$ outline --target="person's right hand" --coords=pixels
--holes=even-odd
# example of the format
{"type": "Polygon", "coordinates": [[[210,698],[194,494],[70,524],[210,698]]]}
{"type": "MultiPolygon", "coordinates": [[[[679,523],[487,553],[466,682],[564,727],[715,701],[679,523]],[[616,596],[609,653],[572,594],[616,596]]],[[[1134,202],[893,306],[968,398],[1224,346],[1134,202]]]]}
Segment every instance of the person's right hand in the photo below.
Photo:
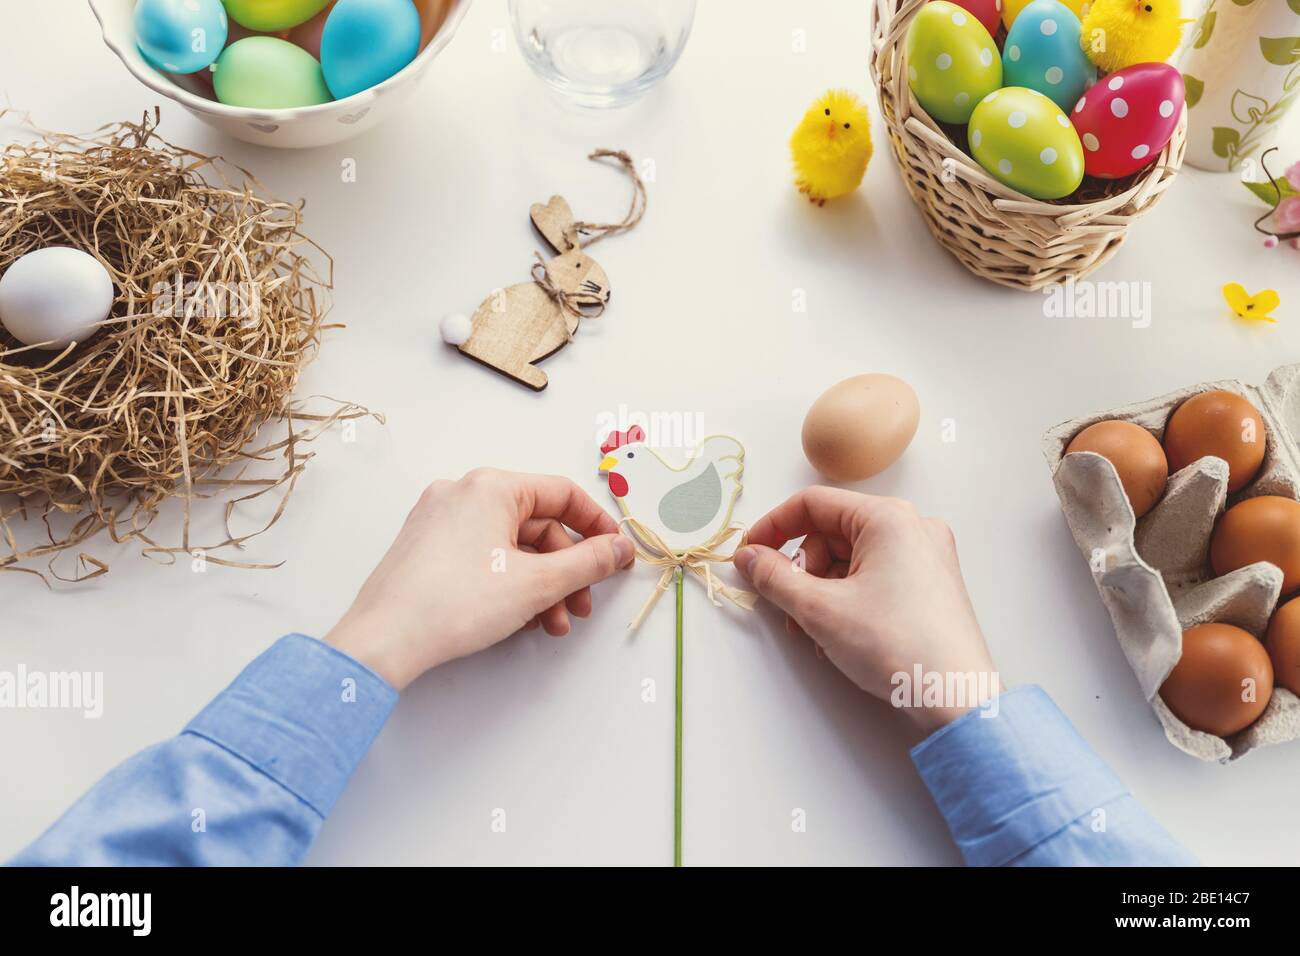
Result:
{"type": "MultiPolygon", "coordinates": [[[[895,673],[912,675],[917,664],[928,674],[986,675],[987,699],[1000,691],[992,662],[962,578],[953,534],[941,520],[922,517],[909,502],[825,487],[812,487],[791,497],[752,526],[733,561],[759,594],[786,612],[791,622],[818,643],[830,660],[865,692],[889,700],[895,673]],[[802,561],[793,562],[777,549],[803,535],[802,561]]],[[[980,699],[963,706],[944,705],[905,710],[927,734],[985,701],[980,699]]]]}

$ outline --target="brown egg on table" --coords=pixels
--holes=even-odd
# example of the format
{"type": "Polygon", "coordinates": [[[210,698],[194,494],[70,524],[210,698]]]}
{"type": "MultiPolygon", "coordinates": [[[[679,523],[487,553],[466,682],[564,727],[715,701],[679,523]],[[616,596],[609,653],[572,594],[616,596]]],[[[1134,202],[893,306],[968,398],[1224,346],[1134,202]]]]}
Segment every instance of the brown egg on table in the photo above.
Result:
{"type": "Polygon", "coordinates": [[[1210,545],[1210,561],[1216,575],[1222,575],[1260,561],[1270,562],[1283,572],[1282,594],[1289,593],[1300,586],[1300,502],[1280,496],[1259,496],[1240,502],[1226,511],[1216,524],[1210,545]]]}
{"type": "Polygon", "coordinates": [[[1222,737],[1237,733],[1257,719],[1267,706],[1273,687],[1273,668],[1264,645],[1247,631],[1227,624],[1210,623],[1191,628],[1183,633],[1182,656],[1160,689],[1160,696],[1173,713],[1191,728],[1222,737]]]}
{"type": "Polygon", "coordinates": [[[1229,466],[1228,492],[1235,492],[1248,484],[1258,471],[1263,461],[1266,445],[1266,432],[1262,417],[1252,404],[1237,394],[1222,389],[1197,394],[1186,400],[1174,411],[1167,423],[1164,436],[1164,446],[1170,472],[1176,472],[1202,457],[1211,456],[1223,459],[1229,466]]]}
{"type": "Polygon", "coordinates": [[[1169,469],[1164,450],[1152,434],[1140,426],[1130,422],[1111,420],[1096,423],[1085,428],[1076,435],[1066,449],[1066,453],[1091,452],[1101,455],[1112,463],[1137,518],[1149,512],[1163,495],[1168,477],[1169,469]]]}
{"type": "Polygon", "coordinates": [[[1268,629],[1265,645],[1272,661],[1275,684],[1300,695],[1300,599],[1293,599],[1280,607],[1274,614],[1268,629]]]}
{"type": "Polygon", "coordinates": [[[858,481],[879,473],[897,461],[916,433],[920,412],[916,394],[906,382],[888,374],[866,374],[850,378],[833,386],[820,396],[807,413],[802,430],[802,444],[806,457],[815,469],[832,481],[858,481]]]}

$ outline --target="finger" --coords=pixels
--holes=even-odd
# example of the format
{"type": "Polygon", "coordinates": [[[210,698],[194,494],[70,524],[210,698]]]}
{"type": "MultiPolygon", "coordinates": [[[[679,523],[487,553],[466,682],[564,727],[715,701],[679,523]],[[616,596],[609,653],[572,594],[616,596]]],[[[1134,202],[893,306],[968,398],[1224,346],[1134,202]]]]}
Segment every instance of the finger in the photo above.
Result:
{"type": "MultiPolygon", "coordinates": [[[[553,553],[573,546],[576,542],[557,520],[533,518],[525,522],[520,529],[520,544],[532,544],[537,553],[553,553]]],[[[590,589],[585,587],[566,597],[565,602],[568,611],[575,616],[585,618],[589,616],[592,610],[592,599],[590,589]]]]}
{"type": "Polygon", "coordinates": [[[535,551],[541,550],[539,543],[543,538],[549,536],[552,528],[560,528],[559,523],[553,519],[539,518],[535,518],[527,520],[520,524],[518,534],[518,543],[520,547],[528,547],[535,551]]]}
{"type": "Polygon", "coordinates": [[[872,496],[823,486],[813,486],[794,495],[753,524],[746,537],[746,542],[777,549],[792,539],[815,532],[850,543],[856,539],[862,523],[861,513],[873,501],[872,496]]]}
{"type": "Polygon", "coordinates": [[[833,560],[827,537],[819,532],[808,535],[804,540],[796,552],[796,556],[802,553],[803,570],[819,577],[824,577],[833,560]]]}
{"type": "Polygon", "coordinates": [[[575,483],[569,479],[558,476],[511,474],[512,485],[519,508],[519,518],[521,523],[531,518],[553,518],[584,537],[612,534],[618,531],[617,523],[596,501],[575,483]]]}
{"type": "Polygon", "coordinates": [[[826,605],[828,582],[814,575],[797,571],[783,553],[761,545],[746,545],[736,555],[735,562],[738,569],[761,595],[791,616],[804,631],[811,633],[815,630],[826,605]]]}
{"type": "Polygon", "coordinates": [[[567,548],[551,553],[532,556],[529,561],[530,572],[534,575],[534,604],[539,607],[546,607],[611,576],[619,570],[630,566],[636,557],[631,541],[622,534],[607,534],[584,539],[567,548]]]}
{"type": "Polygon", "coordinates": [[[555,603],[544,610],[538,617],[541,626],[548,635],[555,637],[560,637],[568,634],[571,628],[569,616],[561,603],[555,603]]]}

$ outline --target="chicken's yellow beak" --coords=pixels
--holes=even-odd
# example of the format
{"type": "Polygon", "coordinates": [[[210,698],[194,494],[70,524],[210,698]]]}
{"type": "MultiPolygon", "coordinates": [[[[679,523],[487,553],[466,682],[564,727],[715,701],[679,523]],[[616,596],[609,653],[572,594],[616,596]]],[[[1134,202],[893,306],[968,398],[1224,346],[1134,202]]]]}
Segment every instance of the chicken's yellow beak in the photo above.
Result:
{"type": "Polygon", "coordinates": [[[601,473],[609,472],[619,464],[619,459],[611,455],[606,455],[599,464],[598,468],[601,473]]]}

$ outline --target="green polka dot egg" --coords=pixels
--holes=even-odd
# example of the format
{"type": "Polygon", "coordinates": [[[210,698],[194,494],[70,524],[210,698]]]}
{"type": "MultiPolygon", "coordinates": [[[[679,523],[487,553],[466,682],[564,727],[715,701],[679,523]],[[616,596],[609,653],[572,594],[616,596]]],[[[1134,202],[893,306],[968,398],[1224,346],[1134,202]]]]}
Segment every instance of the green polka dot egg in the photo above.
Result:
{"type": "Polygon", "coordinates": [[[938,122],[963,125],[968,122],[976,105],[990,92],[1002,85],[1002,61],[993,39],[972,13],[946,0],[933,0],[921,8],[909,26],[906,43],[906,57],[909,86],[923,109],[938,122]]]}
{"type": "Polygon", "coordinates": [[[978,104],[970,117],[968,136],[973,158],[998,181],[1030,197],[1045,200],[1056,199],[1069,195],[1079,187],[1084,175],[1084,153],[1079,137],[1069,119],[1053,101],[1038,91],[1021,87],[1007,87],[987,94],[978,104]]]}

